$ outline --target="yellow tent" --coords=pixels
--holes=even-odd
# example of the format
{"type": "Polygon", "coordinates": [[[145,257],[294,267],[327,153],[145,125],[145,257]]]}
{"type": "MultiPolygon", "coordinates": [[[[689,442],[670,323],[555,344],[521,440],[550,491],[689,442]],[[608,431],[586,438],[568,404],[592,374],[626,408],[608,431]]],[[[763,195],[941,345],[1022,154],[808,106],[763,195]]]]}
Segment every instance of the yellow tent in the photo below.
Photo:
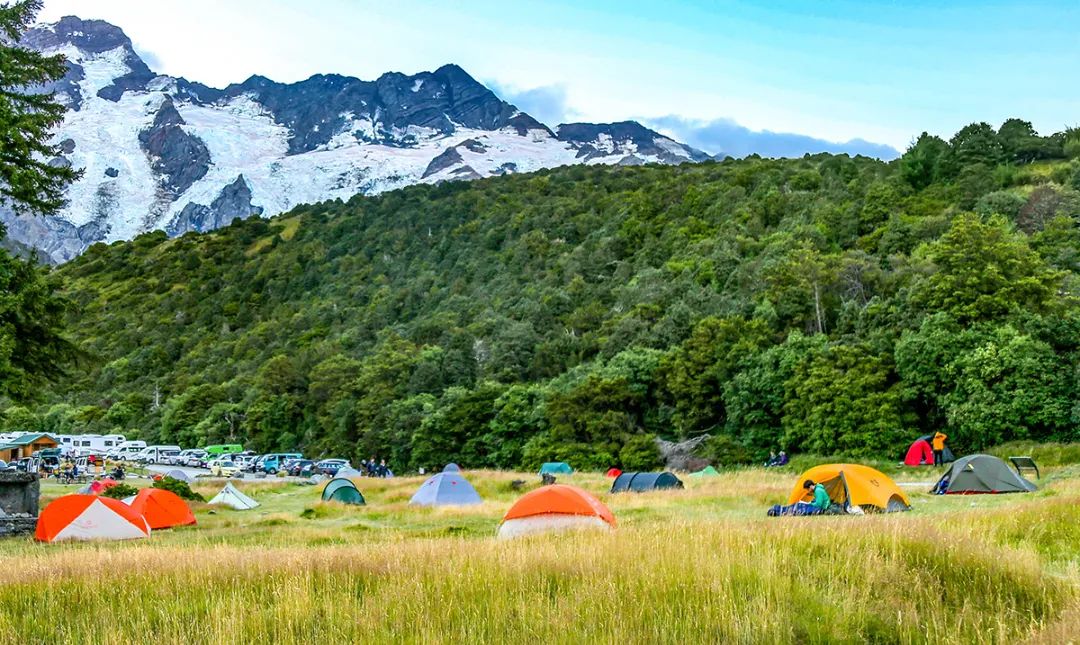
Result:
{"type": "Polygon", "coordinates": [[[798,479],[789,499],[789,504],[808,500],[808,492],[802,486],[807,479],[824,486],[833,502],[842,505],[857,505],[868,511],[890,512],[910,510],[910,501],[906,494],[887,476],[873,468],[856,464],[827,464],[814,467],[802,474],[798,479]]]}

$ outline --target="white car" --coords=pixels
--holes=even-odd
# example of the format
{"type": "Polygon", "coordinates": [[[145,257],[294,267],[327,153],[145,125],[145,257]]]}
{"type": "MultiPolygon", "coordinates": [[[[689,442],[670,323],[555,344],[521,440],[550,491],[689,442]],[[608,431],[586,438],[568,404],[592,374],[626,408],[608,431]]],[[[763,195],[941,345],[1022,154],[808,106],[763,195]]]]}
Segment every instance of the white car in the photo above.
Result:
{"type": "Polygon", "coordinates": [[[234,477],[239,471],[239,467],[228,457],[219,457],[209,462],[208,466],[211,476],[224,477],[234,477]]]}

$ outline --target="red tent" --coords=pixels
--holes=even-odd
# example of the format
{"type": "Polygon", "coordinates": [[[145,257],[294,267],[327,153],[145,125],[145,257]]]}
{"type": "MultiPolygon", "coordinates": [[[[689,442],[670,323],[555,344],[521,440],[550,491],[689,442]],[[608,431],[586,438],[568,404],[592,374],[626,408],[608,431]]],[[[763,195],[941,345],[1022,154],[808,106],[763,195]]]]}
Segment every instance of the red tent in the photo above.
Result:
{"type": "Polygon", "coordinates": [[[928,442],[923,439],[917,439],[910,447],[906,454],[904,461],[905,466],[910,466],[933,465],[934,463],[932,448],[928,442]]]}
{"type": "Polygon", "coordinates": [[[610,478],[616,478],[622,474],[622,472],[620,469],[612,467],[607,471],[606,476],[610,478]]]}

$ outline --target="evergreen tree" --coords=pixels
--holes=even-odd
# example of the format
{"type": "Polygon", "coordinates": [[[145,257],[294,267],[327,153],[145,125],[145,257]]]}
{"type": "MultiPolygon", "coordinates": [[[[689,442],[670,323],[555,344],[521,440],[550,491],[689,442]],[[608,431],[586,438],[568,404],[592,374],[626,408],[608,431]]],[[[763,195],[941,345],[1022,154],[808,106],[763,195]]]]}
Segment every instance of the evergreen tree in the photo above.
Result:
{"type": "Polygon", "coordinates": [[[21,46],[17,43],[41,8],[41,0],[23,0],[12,4],[0,4],[0,205],[6,205],[19,212],[54,214],[64,206],[63,192],[67,184],[78,178],[78,172],[66,165],[50,164],[51,160],[60,154],[59,146],[49,144],[50,130],[62,121],[66,108],[55,100],[51,93],[42,93],[34,89],[61,79],[66,71],[64,56],[46,56],[21,46]]]}

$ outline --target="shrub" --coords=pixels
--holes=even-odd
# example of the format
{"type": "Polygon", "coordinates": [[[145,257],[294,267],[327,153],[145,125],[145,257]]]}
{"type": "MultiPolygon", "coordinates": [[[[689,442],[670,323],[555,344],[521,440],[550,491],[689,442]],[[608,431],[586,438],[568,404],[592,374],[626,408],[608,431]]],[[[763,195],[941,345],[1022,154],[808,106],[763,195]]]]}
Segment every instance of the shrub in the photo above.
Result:
{"type": "Polygon", "coordinates": [[[162,479],[153,483],[154,488],[170,491],[185,500],[202,502],[206,500],[201,494],[194,492],[186,482],[168,477],[163,477],[162,479]]]}
{"type": "Polygon", "coordinates": [[[619,453],[619,460],[624,471],[647,471],[655,469],[661,465],[660,453],[655,440],[655,436],[650,434],[643,434],[630,437],[623,445],[619,453]]]}
{"type": "Polygon", "coordinates": [[[116,499],[124,499],[138,494],[139,489],[128,484],[120,483],[115,486],[108,488],[101,493],[101,496],[116,499]]]}

